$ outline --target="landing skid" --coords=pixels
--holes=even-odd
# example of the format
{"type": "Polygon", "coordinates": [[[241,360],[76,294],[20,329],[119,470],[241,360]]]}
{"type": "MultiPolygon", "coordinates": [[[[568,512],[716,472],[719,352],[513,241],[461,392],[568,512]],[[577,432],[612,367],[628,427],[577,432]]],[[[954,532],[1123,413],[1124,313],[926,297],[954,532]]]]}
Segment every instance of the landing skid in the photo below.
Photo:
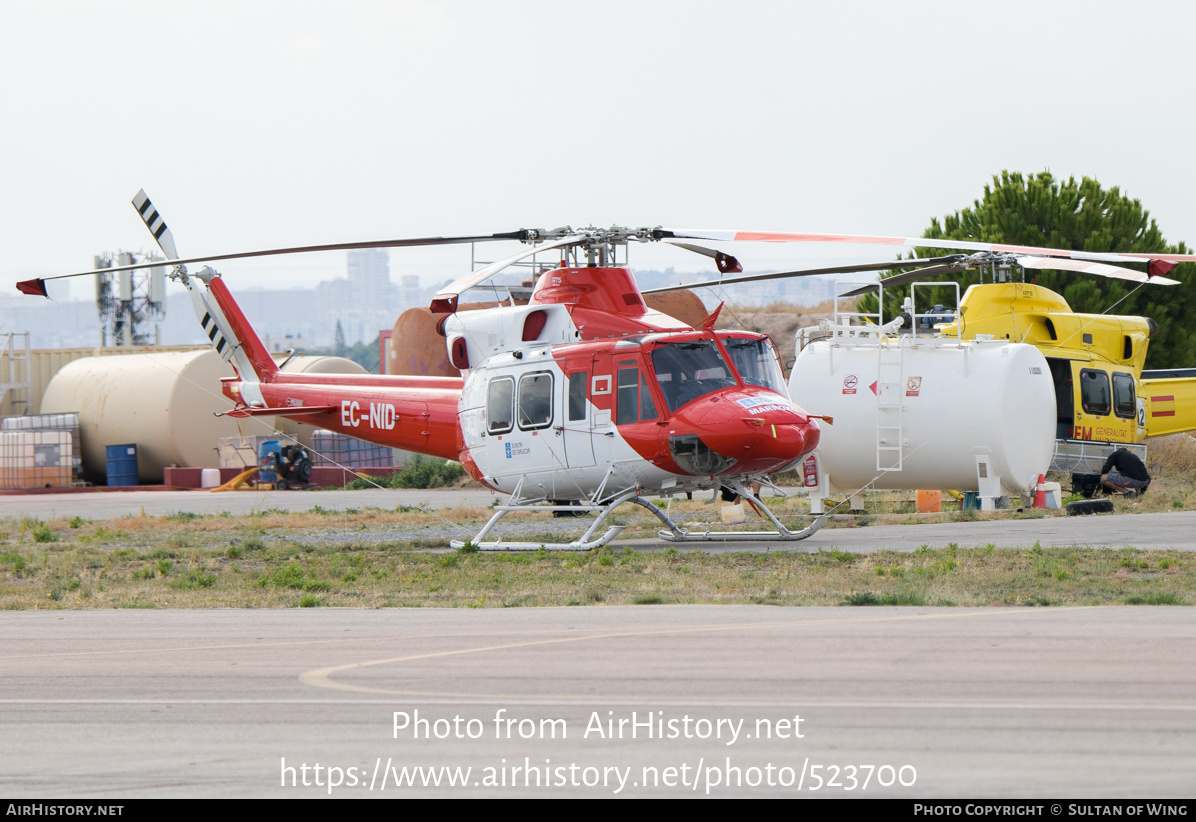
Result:
{"type": "Polygon", "coordinates": [[[619,505],[629,502],[644,507],[660,519],[668,529],[657,532],[660,538],[669,542],[762,541],[798,541],[809,537],[820,529],[829,515],[819,516],[810,526],[798,531],[787,530],[757,497],[740,485],[736,490],[759,511],[770,519],[777,531],[690,531],[679,526],[663,511],[650,501],[640,496],[638,487],[627,489],[601,502],[588,501],[573,505],[545,505],[540,501],[518,499],[519,488],[496,512],[476,536],[467,543],[460,540],[450,541],[451,547],[459,549],[469,544],[480,550],[524,551],[529,550],[588,551],[606,545],[619,535],[625,526],[611,526],[599,538],[594,536],[608,515],[619,505]],[[489,533],[504,516],[514,511],[593,512],[598,515],[579,539],[567,543],[484,541],[489,533]]]}

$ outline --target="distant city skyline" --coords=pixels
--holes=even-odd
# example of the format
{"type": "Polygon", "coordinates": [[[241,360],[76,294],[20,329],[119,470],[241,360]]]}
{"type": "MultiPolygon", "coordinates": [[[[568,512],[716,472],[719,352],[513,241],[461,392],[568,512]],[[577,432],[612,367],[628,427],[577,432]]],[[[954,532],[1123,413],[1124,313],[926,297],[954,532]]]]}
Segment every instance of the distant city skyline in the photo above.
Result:
{"type": "MultiPolygon", "coordinates": [[[[302,340],[309,349],[331,349],[337,322],[341,322],[347,345],[372,342],[381,330],[391,329],[401,313],[412,306],[427,306],[440,283],[424,288],[416,275],[404,275],[397,285],[389,275],[389,259],[385,251],[370,251],[346,267],[345,277],[318,283],[315,288],[232,288],[233,295],[261,338],[302,340]]],[[[100,344],[102,324],[97,315],[93,299],[64,299],[60,289],[50,291],[52,300],[30,300],[18,294],[0,296],[0,335],[29,330],[33,348],[86,347],[100,344]]],[[[833,277],[810,277],[698,290],[698,294],[709,307],[724,299],[746,305],[763,305],[774,301],[813,306],[832,297],[833,277]]],[[[206,344],[206,340],[195,317],[189,296],[181,288],[168,295],[166,316],[160,327],[162,345],[206,344]]],[[[711,279],[711,271],[681,271],[671,268],[636,272],[641,287],[646,288],[711,279]]],[[[84,278],[75,282],[92,282],[84,278]]]]}
{"type": "MultiPolygon", "coordinates": [[[[0,140],[5,162],[0,197],[0,292],[20,279],[86,269],[98,248],[149,248],[152,242],[128,201],[143,186],[170,226],[183,255],[318,243],[593,224],[919,235],[932,219],[970,205],[1002,169],[1092,177],[1143,202],[1170,241],[1196,242],[1196,207],[1187,139],[1195,115],[1182,100],[1196,5],[1162,0],[1031,3],[1018,0],[804,3],[745,0],[731,10],[712,0],[487,3],[464,0],[347,0],[343,3],[212,0],[202,3],[103,2],[0,3],[0,101],[10,116],[0,140]]],[[[313,286],[344,274],[344,253],[217,265],[233,289],[313,286]]],[[[744,244],[728,249],[754,271],[861,257],[860,249],[744,244]]],[[[469,269],[468,247],[394,251],[391,270],[441,282],[469,269]]],[[[688,265],[685,252],[657,246],[632,249],[631,267],[647,271],[688,265]]]]}

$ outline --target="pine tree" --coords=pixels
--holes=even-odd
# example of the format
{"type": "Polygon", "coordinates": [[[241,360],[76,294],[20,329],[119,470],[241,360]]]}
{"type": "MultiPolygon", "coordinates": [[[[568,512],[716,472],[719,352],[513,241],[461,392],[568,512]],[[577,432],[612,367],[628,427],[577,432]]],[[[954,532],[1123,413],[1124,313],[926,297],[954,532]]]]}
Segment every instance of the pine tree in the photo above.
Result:
{"type": "MultiPolygon", "coordinates": [[[[1105,191],[1097,181],[1084,177],[1078,184],[1073,177],[1062,183],[1047,171],[1027,176],[1005,170],[984,187],[983,198],[941,220],[933,218],[923,237],[1001,243],[1102,252],[1190,253],[1184,243],[1168,246],[1158,226],[1138,200],[1124,196],[1116,186],[1105,191]]],[[[1196,334],[1190,326],[1196,295],[1192,295],[1193,264],[1184,264],[1167,275],[1183,284],[1171,287],[1144,285],[1068,272],[1036,271],[1026,274],[1042,285],[1062,294],[1075,312],[1147,316],[1155,320],[1161,328],[1149,344],[1147,366],[1151,368],[1182,367],[1196,364],[1196,334]]],[[[907,286],[886,291],[885,317],[891,317],[909,291],[907,286]]],[[[916,251],[919,258],[960,252],[935,248],[931,242],[916,251]]],[[[961,291],[978,280],[976,271],[952,277],[961,283],[961,291]]],[[[933,295],[925,299],[919,289],[919,310],[925,310],[924,299],[943,302],[950,297],[936,289],[933,295]]],[[[875,296],[862,300],[860,311],[875,311],[875,296]]]]}
{"type": "Polygon", "coordinates": [[[335,330],[334,339],[334,350],[337,356],[344,356],[347,350],[344,332],[341,321],[338,318],[335,330]]]}

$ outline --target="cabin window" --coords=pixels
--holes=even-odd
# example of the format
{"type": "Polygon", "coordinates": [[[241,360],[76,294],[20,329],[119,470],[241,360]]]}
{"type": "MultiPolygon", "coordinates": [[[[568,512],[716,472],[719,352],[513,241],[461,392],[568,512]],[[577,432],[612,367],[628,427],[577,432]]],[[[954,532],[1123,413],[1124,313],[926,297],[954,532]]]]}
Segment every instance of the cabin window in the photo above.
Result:
{"type": "Polygon", "coordinates": [[[738,385],[713,340],[695,340],[695,341],[660,345],[652,351],[652,361],[658,382],[670,412],[674,411],[687,403],[720,389],[738,385]]]}
{"type": "Polygon", "coordinates": [[[586,415],[586,393],[588,377],[587,372],[579,372],[568,375],[568,422],[585,421],[586,415]]]}
{"type": "Polygon", "coordinates": [[[501,434],[511,431],[513,427],[514,409],[514,379],[510,377],[501,377],[491,381],[488,387],[487,402],[487,429],[490,434],[501,434]]]}
{"type": "Polygon", "coordinates": [[[1105,372],[1091,369],[1082,369],[1080,375],[1082,406],[1084,413],[1101,416],[1109,414],[1111,408],[1111,400],[1109,378],[1105,372]]]}
{"type": "Polygon", "coordinates": [[[1132,375],[1121,373],[1114,373],[1112,377],[1114,409],[1116,416],[1129,419],[1136,418],[1136,406],[1135,387],[1132,375]]]}
{"type": "Polygon", "coordinates": [[[541,372],[520,377],[519,388],[518,416],[520,429],[525,430],[543,429],[552,423],[552,374],[545,372],[541,372]]]}

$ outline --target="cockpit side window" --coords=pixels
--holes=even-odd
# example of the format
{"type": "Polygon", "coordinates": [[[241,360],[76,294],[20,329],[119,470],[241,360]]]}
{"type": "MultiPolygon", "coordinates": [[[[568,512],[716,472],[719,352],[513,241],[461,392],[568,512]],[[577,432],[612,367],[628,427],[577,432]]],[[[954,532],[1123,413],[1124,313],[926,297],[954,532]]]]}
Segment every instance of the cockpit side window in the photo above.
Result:
{"type": "Polygon", "coordinates": [[[657,416],[656,406],[649,389],[645,375],[641,372],[640,377],[640,420],[655,420],[657,416]]]}
{"type": "Polygon", "coordinates": [[[618,369],[616,424],[621,425],[647,420],[653,420],[657,418],[656,406],[644,376],[641,372],[636,361],[626,361],[621,363],[618,369]]]}
{"type": "Polygon", "coordinates": [[[1130,374],[1114,372],[1112,376],[1114,401],[1114,409],[1116,416],[1124,418],[1136,418],[1137,412],[1134,378],[1130,374]]]}
{"type": "Polygon", "coordinates": [[[672,343],[659,346],[652,351],[653,368],[670,413],[690,402],[716,390],[737,385],[735,378],[713,340],[696,340],[691,342],[672,343]]]}

